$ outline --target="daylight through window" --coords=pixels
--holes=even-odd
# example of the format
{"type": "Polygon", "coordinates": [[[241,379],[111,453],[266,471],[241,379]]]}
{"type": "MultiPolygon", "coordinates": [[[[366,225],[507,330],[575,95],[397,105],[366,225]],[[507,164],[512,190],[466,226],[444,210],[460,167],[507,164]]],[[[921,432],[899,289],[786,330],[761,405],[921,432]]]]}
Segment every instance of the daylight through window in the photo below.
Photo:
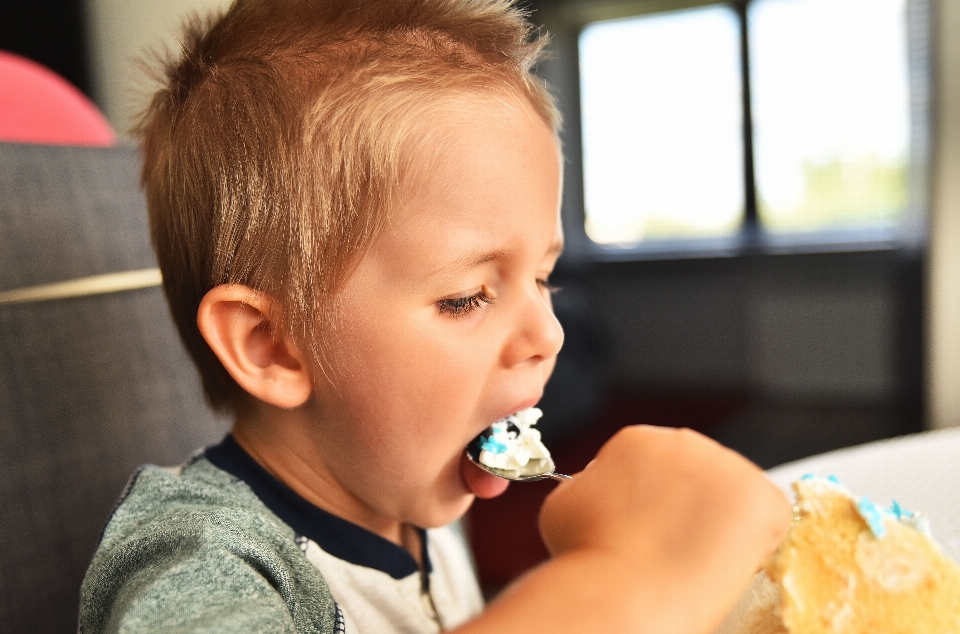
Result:
{"type": "Polygon", "coordinates": [[[579,48],[585,219],[587,235],[598,244],[634,244],[652,240],[733,235],[752,224],[772,234],[896,225],[906,214],[911,139],[906,30],[906,0],[754,0],[744,13],[726,4],[592,22],[580,31],[579,48]],[[750,86],[745,109],[744,84],[750,86]]]}

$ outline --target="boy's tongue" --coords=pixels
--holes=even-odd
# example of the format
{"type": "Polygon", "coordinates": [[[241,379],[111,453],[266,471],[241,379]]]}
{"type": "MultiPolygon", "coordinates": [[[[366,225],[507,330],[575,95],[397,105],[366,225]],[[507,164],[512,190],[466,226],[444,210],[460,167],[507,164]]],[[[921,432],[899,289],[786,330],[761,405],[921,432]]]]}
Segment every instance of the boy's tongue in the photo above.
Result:
{"type": "Polygon", "coordinates": [[[496,497],[504,492],[509,485],[509,481],[486,472],[471,462],[464,453],[461,459],[461,470],[462,476],[469,489],[479,498],[484,499],[496,497]]]}

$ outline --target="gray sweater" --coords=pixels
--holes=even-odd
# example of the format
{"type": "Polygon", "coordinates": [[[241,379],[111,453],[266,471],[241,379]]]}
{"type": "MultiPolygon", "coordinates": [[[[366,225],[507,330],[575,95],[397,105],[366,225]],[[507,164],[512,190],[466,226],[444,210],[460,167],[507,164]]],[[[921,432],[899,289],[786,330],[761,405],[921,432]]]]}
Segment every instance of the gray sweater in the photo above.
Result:
{"type": "Polygon", "coordinates": [[[135,475],[104,532],[81,589],[80,633],[85,634],[121,632],[255,632],[262,633],[285,632],[335,634],[344,628],[341,613],[319,571],[304,556],[295,542],[294,531],[273,514],[245,484],[201,457],[181,469],[142,468],[135,475]]]}

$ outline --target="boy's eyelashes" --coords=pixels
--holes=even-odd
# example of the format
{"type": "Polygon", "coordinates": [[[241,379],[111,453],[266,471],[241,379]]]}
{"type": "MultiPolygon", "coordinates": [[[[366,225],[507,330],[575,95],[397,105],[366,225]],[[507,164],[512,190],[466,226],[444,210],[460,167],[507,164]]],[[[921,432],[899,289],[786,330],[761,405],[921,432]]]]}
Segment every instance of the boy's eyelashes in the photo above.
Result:
{"type": "Polygon", "coordinates": [[[476,310],[480,309],[492,303],[495,299],[487,295],[482,289],[476,293],[469,296],[463,297],[439,300],[437,304],[440,315],[448,315],[454,318],[464,317],[476,310]]]}
{"type": "Polygon", "coordinates": [[[563,289],[561,287],[550,284],[546,279],[538,279],[537,284],[543,289],[547,291],[551,295],[559,292],[563,289]]]}
{"type": "MultiPolygon", "coordinates": [[[[439,315],[448,315],[454,318],[464,317],[476,310],[483,308],[493,302],[495,298],[488,295],[482,289],[471,295],[462,297],[444,299],[437,301],[438,311],[439,315]]],[[[562,290],[560,287],[552,285],[545,279],[536,279],[537,285],[552,295],[562,290]]]]}

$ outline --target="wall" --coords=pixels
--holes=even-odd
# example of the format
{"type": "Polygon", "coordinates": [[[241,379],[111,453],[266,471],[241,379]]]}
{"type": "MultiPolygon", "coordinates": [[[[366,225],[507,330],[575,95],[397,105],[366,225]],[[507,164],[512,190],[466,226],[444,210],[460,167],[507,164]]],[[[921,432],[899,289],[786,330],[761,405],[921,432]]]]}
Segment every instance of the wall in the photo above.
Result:
{"type": "Polygon", "coordinates": [[[177,38],[184,18],[194,12],[205,12],[230,5],[228,0],[86,0],[86,15],[93,97],[116,130],[125,138],[137,112],[146,105],[153,87],[137,59],[149,59],[149,51],[162,52],[177,49],[177,38]]]}
{"type": "Polygon", "coordinates": [[[928,283],[927,409],[929,426],[936,428],[960,425],[960,3],[955,0],[938,0],[938,54],[934,181],[930,219],[930,233],[928,283]]]}

